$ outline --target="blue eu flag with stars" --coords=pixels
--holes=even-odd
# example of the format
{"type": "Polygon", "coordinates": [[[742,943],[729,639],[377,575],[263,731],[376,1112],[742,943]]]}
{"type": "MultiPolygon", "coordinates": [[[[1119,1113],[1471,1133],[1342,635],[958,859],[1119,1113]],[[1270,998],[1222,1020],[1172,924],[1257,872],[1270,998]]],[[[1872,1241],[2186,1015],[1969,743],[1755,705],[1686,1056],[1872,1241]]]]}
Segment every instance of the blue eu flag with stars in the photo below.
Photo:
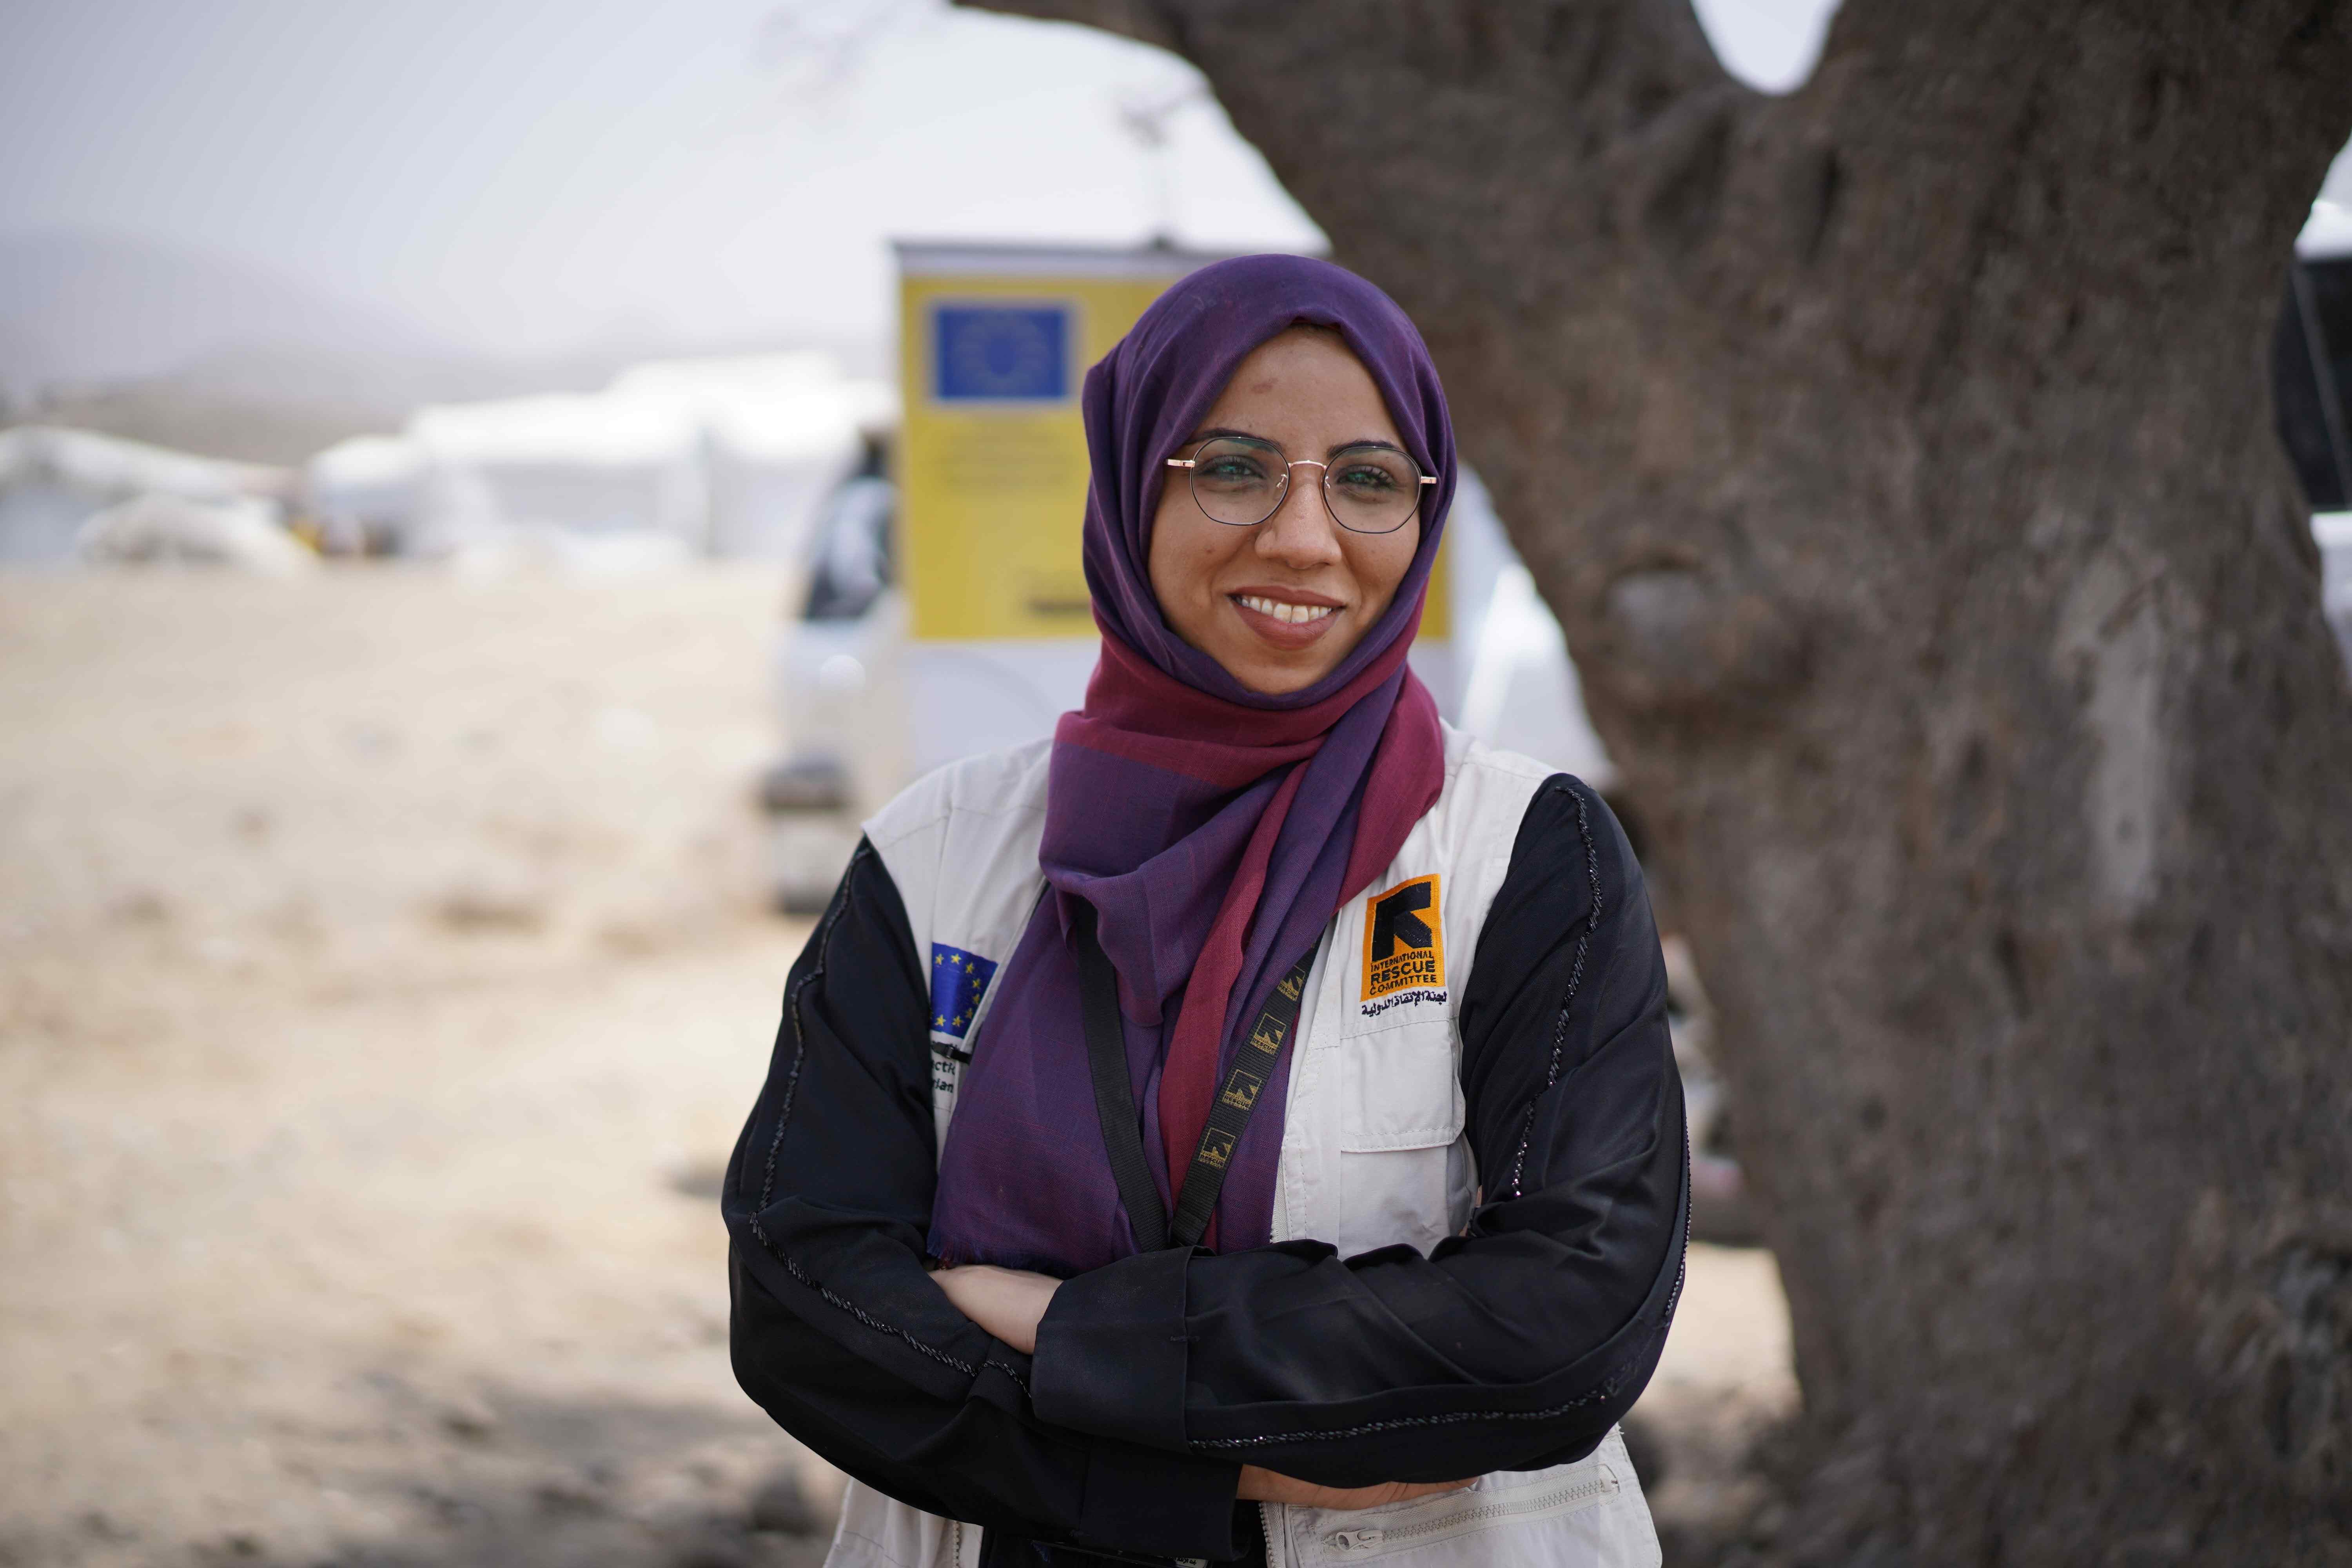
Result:
{"type": "Polygon", "coordinates": [[[930,1002],[932,1013],[932,1033],[960,1041],[965,1039],[987,987],[998,967],[995,962],[946,944],[934,942],[931,947],[930,1002]]]}

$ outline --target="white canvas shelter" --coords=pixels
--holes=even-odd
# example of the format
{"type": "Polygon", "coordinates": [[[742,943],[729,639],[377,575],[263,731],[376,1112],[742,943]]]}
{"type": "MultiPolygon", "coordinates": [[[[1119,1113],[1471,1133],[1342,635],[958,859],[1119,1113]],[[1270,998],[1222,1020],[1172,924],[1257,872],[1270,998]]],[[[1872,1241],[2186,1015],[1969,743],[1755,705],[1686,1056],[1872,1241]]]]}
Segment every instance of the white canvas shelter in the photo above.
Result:
{"type": "Polygon", "coordinates": [[[373,531],[404,553],[443,553],[520,532],[593,537],[656,535],[699,552],[775,559],[793,554],[819,500],[861,456],[865,434],[896,423],[896,395],[886,384],[844,377],[829,354],[795,353],[653,362],[624,371],[601,393],[544,395],[420,407],[400,437],[348,440],[319,455],[306,474],[310,506],[335,536],[373,531]]]}
{"type": "Polygon", "coordinates": [[[319,526],[327,547],[338,553],[383,553],[396,548],[404,531],[413,527],[419,513],[427,465],[425,450],[405,437],[373,435],[347,438],[315,455],[304,469],[304,509],[319,526]]]}
{"type": "Polygon", "coordinates": [[[716,554],[778,559],[798,554],[815,509],[862,453],[864,436],[897,426],[898,396],[887,383],[843,377],[830,354],[803,353],[739,358],[662,361],[635,367],[617,376],[605,395],[635,405],[667,408],[698,426],[702,436],[709,549],[716,554]]]}
{"type": "Polygon", "coordinates": [[[275,576],[294,576],[320,569],[316,554],[280,526],[273,504],[248,497],[226,500],[202,500],[152,491],[100,511],[83,524],[77,540],[78,552],[87,562],[113,564],[177,564],[223,566],[275,576]]]}
{"type": "Polygon", "coordinates": [[[290,489],[292,476],[287,469],[198,457],[93,432],[50,426],[26,426],[0,431],[0,563],[56,563],[75,560],[84,527],[93,517],[114,507],[152,497],[234,509],[276,524],[280,499],[290,489]]]}

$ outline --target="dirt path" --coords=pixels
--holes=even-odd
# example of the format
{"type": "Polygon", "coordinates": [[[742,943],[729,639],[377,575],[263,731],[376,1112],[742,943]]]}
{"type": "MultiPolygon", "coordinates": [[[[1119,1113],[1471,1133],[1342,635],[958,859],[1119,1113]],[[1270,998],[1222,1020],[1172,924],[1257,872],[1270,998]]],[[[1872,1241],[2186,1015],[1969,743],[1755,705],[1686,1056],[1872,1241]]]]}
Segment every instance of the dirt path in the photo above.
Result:
{"type": "MultiPolygon", "coordinates": [[[[435,575],[376,570],[289,584],[208,576],[0,578],[0,1564],[814,1564],[822,1540],[790,1531],[784,1475],[821,1517],[838,1482],[743,1400],[728,1373],[716,1172],[763,1069],[780,982],[804,929],[764,917],[750,777],[772,747],[762,662],[781,590],[767,574],[719,571],[599,585],[520,581],[468,587],[435,575]]],[[[1649,1398],[1668,1433],[1662,1517],[1720,1505],[1712,1468],[1789,1396],[1783,1317],[1766,1257],[1699,1251],[1669,1362],[1649,1398]]]]}

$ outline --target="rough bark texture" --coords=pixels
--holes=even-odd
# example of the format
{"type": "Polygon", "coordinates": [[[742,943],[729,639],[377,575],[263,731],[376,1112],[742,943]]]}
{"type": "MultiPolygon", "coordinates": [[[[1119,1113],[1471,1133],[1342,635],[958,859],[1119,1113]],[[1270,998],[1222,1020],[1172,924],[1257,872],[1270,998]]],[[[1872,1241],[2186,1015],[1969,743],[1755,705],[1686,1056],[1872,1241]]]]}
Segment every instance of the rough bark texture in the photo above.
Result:
{"type": "Polygon", "coordinates": [[[1462,437],[1567,632],[1720,1009],[1746,1153],[1792,1299],[1806,1409],[1806,1479],[1773,1554],[1804,1563],[2352,1563],[2352,693],[2319,611],[2315,552],[2270,423],[2265,351],[2293,237],[2352,117],[2352,0],[1848,0],[1803,90],[1768,99],[1722,73],[1684,0],[985,0],[992,8],[1110,27],[1183,54],[1352,266],[1389,289],[1422,325],[1449,381],[1462,437]]]}

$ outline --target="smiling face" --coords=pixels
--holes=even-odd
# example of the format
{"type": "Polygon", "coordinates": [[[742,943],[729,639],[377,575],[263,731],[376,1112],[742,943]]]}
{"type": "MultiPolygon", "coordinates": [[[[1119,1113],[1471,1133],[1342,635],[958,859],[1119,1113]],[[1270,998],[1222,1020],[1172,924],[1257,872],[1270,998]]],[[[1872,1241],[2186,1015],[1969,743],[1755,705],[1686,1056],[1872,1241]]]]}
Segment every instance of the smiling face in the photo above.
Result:
{"type": "MultiPolygon", "coordinates": [[[[1326,505],[1320,466],[1296,468],[1277,510],[1254,528],[1214,521],[1197,503],[1185,469],[1168,468],[1153,524],[1149,562],[1152,586],[1169,626],[1253,691],[1276,696],[1302,689],[1334,669],[1384,613],[1418,550],[1420,514],[1390,533],[1366,534],[1341,529],[1326,505]]],[[[1276,444],[1293,460],[1330,461],[1343,448],[1373,443],[1402,450],[1404,443],[1372,378],[1335,331],[1295,326],[1264,343],[1246,358],[1177,456],[1189,458],[1212,436],[1236,436],[1276,444]]]]}

